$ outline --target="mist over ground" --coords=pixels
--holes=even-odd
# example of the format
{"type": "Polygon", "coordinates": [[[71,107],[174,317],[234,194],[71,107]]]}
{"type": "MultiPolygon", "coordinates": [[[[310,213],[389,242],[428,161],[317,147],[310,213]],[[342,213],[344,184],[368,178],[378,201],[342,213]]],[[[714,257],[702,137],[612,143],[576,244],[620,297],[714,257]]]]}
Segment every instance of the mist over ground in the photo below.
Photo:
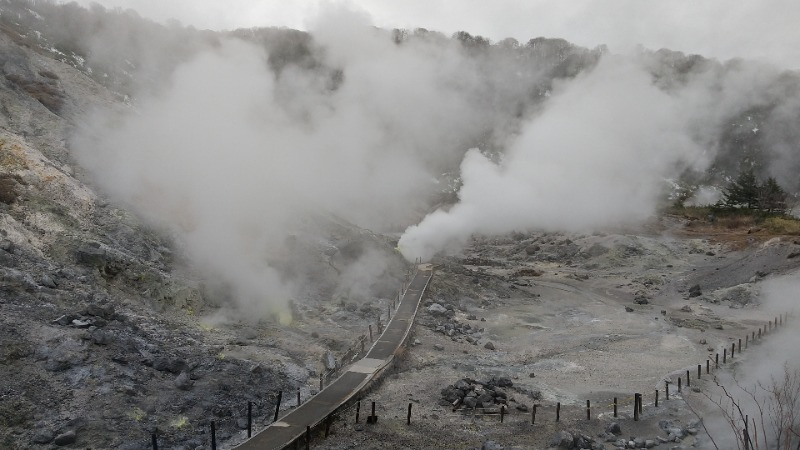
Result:
{"type": "MultiPolygon", "coordinates": [[[[664,50],[617,56],[600,47],[589,51],[560,40],[534,39],[523,45],[511,39],[496,43],[463,32],[451,38],[426,30],[390,32],[374,28],[365,13],[334,5],[313,19],[310,34],[251,29],[195,42],[173,68],[150,69],[148,62],[161,58],[141,57],[136,70],[168,74],[163,81],[131,92],[134,106],[121,113],[101,112],[90,117],[73,142],[77,156],[108,191],[156,223],[179,234],[193,260],[235,286],[240,305],[285,305],[295,290],[265,260],[285,242],[298,218],[311,211],[324,211],[366,228],[384,231],[406,230],[398,247],[409,261],[459,247],[473,234],[496,234],[534,229],[584,231],[640,222],[650,216],[668,196],[666,179],[687,179],[698,186],[723,183],[747,164],[796,191],[800,161],[794,146],[792,118],[800,116],[798,78],[771,66],[740,61],[721,62],[664,50]],[[431,204],[443,205],[416,224],[431,204]]],[[[111,47],[91,55],[103,58],[103,67],[114,67],[108,59],[126,40],[88,38],[90,48],[111,47]]]]}

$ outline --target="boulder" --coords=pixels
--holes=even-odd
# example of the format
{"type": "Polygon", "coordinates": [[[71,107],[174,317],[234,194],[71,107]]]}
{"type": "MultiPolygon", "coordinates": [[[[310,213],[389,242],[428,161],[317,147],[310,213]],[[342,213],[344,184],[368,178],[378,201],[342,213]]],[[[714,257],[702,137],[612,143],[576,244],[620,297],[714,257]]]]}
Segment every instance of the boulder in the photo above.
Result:
{"type": "Polygon", "coordinates": [[[59,446],[69,445],[75,442],[77,438],[75,430],[70,430],[61,434],[60,434],[54,438],[53,443],[59,446]]]}
{"type": "Polygon", "coordinates": [[[494,344],[490,341],[484,345],[485,350],[486,349],[491,350],[495,350],[495,348],[494,344]]]}
{"type": "Polygon", "coordinates": [[[427,307],[428,312],[434,315],[446,315],[448,310],[445,307],[438,303],[434,303],[427,307]]]}
{"type": "Polygon", "coordinates": [[[611,422],[606,428],[606,433],[617,435],[621,434],[621,428],[618,422],[611,422]]]}
{"type": "Polygon", "coordinates": [[[550,447],[555,447],[559,449],[574,449],[574,438],[572,434],[566,431],[560,431],[553,436],[550,441],[549,444],[550,447]]]}

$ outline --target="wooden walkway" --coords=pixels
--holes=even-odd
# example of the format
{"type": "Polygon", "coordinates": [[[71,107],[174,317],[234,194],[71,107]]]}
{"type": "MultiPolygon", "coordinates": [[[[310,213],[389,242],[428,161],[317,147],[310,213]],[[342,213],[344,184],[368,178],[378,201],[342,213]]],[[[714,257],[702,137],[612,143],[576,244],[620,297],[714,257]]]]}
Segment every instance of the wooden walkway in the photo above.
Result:
{"type": "Polygon", "coordinates": [[[236,450],[281,450],[293,443],[305,433],[308,426],[313,428],[320,424],[339,408],[353,398],[369,383],[378,377],[385,367],[391,363],[398,349],[404,344],[414,320],[421,299],[432,276],[432,266],[423,264],[419,266],[391,319],[383,332],[374,343],[365,357],[357,362],[345,372],[316,395],[237,447],[236,450]]]}

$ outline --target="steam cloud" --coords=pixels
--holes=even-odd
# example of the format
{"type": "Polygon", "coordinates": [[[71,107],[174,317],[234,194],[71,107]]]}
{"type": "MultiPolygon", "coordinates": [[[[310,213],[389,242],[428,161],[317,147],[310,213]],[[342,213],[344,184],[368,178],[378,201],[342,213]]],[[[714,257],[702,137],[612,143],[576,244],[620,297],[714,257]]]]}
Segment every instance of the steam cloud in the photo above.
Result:
{"type": "Polygon", "coordinates": [[[467,155],[461,166],[463,184],[459,193],[459,202],[449,210],[440,209],[407,230],[400,241],[400,249],[407,258],[429,258],[449,245],[463,243],[474,233],[497,234],[534,228],[579,231],[600,227],[642,221],[653,212],[665,178],[679,173],[687,168],[702,169],[707,162],[702,148],[691,139],[683,101],[654,87],[649,74],[624,58],[605,57],[592,72],[556,89],[544,113],[528,124],[500,162],[496,164],[473,148],[467,155]]]}
{"type": "MultiPolygon", "coordinates": [[[[774,88],[782,73],[760,66],[711,64],[686,73],[664,75],[672,66],[643,55],[615,56],[587,50],[570,54],[577,69],[562,62],[571,47],[552,42],[543,50],[525,49],[549,58],[542,66],[510,47],[497,46],[487,54],[471,53],[469,46],[432,33],[396,44],[391,33],[373,28],[365,15],[331,6],[312,25],[314,65],[288,64],[276,71],[263,48],[232,38],[222,39],[177,68],[157,95],[140,93],[130,111],[111,114],[106,110],[86,119],[87,126],[75,137],[73,148],[80,161],[111,195],[175,234],[194,263],[232,287],[241,310],[257,315],[286,310],[287,300],[297,295],[297,283],[284,280],[269,259],[285,250],[286,239],[309,213],[325,212],[370,229],[400,231],[423,216],[434,194],[441,194],[442,173],[460,167],[461,185],[456,204],[435,211],[406,230],[398,245],[408,261],[460,246],[473,234],[499,234],[515,230],[543,229],[579,231],[641,221],[651,215],[667,178],[675,178],[688,170],[702,171],[712,162],[721,130],[730,125],[730,117],[752,107],[787,98],[766,131],[773,154],[785,156],[784,169],[797,163],[796,153],[786,144],[794,134],[791,122],[799,97],[774,88]]],[[[102,55],[102,41],[92,47],[102,55]]]]}

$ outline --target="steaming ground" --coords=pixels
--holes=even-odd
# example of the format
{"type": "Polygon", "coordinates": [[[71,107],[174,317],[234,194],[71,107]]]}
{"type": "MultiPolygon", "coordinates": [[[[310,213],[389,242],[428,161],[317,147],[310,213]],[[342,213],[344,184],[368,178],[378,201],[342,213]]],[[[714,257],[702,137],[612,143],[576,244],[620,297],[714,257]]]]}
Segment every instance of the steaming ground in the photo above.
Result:
{"type": "MultiPolygon", "coordinates": [[[[340,415],[335,437],[319,444],[323,449],[381,448],[387,440],[402,448],[477,448],[490,439],[509,448],[544,449],[557,430],[572,430],[596,437],[610,423],[611,398],[627,399],[635,392],[645,393],[645,403],[650,406],[654,389],[661,389],[661,408],[646,407],[641,424],[630,421],[630,406],[621,406],[623,437],[636,436],[657,441],[656,436],[667,436],[658,423],[665,419],[684,427],[697,418],[695,410],[711,424],[717,411],[701,394],[685,388],[682,394],[664,403],[663,380],[696,370],[696,366],[772,318],[797,306],[777,300],[791,298],[785,286],[795,286],[800,262],[788,256],[800,250],[800,239],[752,235],[747,230],[721,231],[716,236],[696,235],[680,218],[667,218],[646,230],[594,235],[526,234],[471,240],[461,255],[434,260],[439,265],[414,332],[417,345],[410,347],[394,373],[364,400],[377,400],[380,422],[375,426],[354,426],[352,408],[340,415]],[[507,390],[511,414],[501,426],[498,417],[475,418],[439,404],[442,389],[465,377],[480,380],[507,376],[515,384],[507,390]],[[531,408],[534,402],[551,406],[539,410],[536,427],[529,426],[530,412],[519,412],[518,404],[531,408]],[[585,422],[585,400],[591,400],[603,420],[585,422]],[[405,406],[413,402],[413,426],[405,426],[405,406]],[[553,404],[562,402],[562,423],[555,425],[553,404]],[[452,337],[436,328],[447,324],[458,324],[452,337]],[[690,288],[700,284],[702,295],[690,296],[690,288]],[[749,239],[750,245],[737,251],[739,239],[749,239]],[[463,323],[478,333],[464,333],[463,323]],[[440,313],[436,303],[453,312],[440,313]],[[495,350],[483,348],[490,341],[495,350]]],[[[789,336],[775,335],[738,357],[735,369],[740,375],[763,365],[761,354],[768,353],[773,365],[797,362],[781,348],[789,336]]],[[[712,445],[703,431],[682,441],[684,446],[710,449],[712,445]]],[[[728,439],[731,431],[715,425],[711,430],[718,445],[736,445],[728,439]]],[[[704,382],[691,381],[705,392],[716,392],[706,376],[704,382]]]]}

